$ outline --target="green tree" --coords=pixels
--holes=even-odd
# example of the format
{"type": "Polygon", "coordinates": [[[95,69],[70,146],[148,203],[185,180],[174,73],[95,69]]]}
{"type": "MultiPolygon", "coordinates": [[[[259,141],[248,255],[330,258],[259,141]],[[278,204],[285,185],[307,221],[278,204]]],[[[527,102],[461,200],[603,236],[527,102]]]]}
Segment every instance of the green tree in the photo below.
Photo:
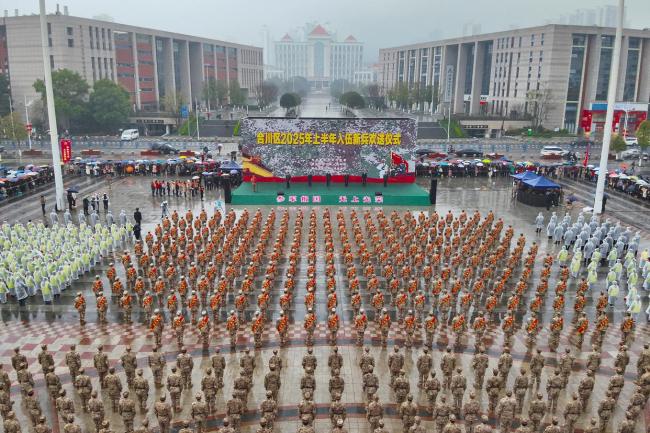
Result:
{"type": "Polygon", "coordinates": [[[280,106],[286,109],[290,109],[299,106],[301,103],[301,98],[298,94],[289,92],[283,94],[280,99],[280,106]]]}
{"type": "Polygon", "coordinates": [[[246,98],[245,93],[239,84],[238,80],[231,80],[229,84],[229,97],[231,105],[242,105],[246,102],[246,98]]]}
{"type": "Polygon", "coordinates": [[[636,136],[638,141],[638,143],[642,150],[647,149],[650,145],[650,120],[644,120],[639,126],[636,132],[636,136]]]}
{"type": "Polygon", "coordinates": [[[374,108],[384,108],[385,104],[383,91],[380,85],[376,83],[371,83],[364,87],[363,92],[368,101],[370,106],[374,108]]]}
{"type": "Polygon", "coordinates": [[[93,91],[90,95],[88,105],[90,114],[94,120],[98,128],[103,132],[114,132],[126,123],[131,112],[131,100],[127,91],[119,85],[107,79],[95,81],[93,91]]]}
{"type": "Polygon", "coordinates": [[[23,140],[27,138],[27,133],[24,125],[21,119],[21,115],[15,111],[11,114],[8,114],[0,118],[0,138],[12,140],[23,140]]]}
{"type": "Polygon", "coordinates": [[[623,137],[617,134],[613,134],[611,140],[610,145],[610,149],[614,151],[618,154],[623,151],[627,149],[627,145],[623,137]]]}
{"type": "Polygon", "coordinates": [[[10,113],[10,101],[11,95],[9,85],[9,77],[5,74],[0,74],[0,117],[5,116],[10,113]]]}
{"type": "Polygon", "coordinates": [[[340,95],[339,102],[343,105],[354,109],[361,108],[365,108],[365,102],[362,96],[358,92],[354,91],[350,91],[340,95]]]}
{"type": "Polygon", "coordinates": [[[219,106],[221,101],[218,95],[218,89],[217,91],[218,84],[217,80],[213,77],[209,77],[207,81],[204,83],[203,92],[203,99],[212,106],[210,108],[215,108],[219,106]]]}
{"type": "Polygon", "coordinates": [[[216,94],[216,98],[219,106],[220,105],[221,106],[226,104],[228,95],[228,88],[227,83],[223,80],[218,80],[215,88],[216,94]]]}
{"type": "MultiPolygon", "coordinates": [[[[69,129],[73,123],[76,128],[81,129],[84,127],[83,123],[88,121],[88,114],[87,105],[89,86],[87,82],[76,72],[66,69],[60,69],[52,72],[52,82],[54,97],[55,108],[59,126],[65,129],[69,129]]],[[[43,101],[47,100],[44,81],[39,78],[33,85],[34,89],[41,94],[43,101]]]]}

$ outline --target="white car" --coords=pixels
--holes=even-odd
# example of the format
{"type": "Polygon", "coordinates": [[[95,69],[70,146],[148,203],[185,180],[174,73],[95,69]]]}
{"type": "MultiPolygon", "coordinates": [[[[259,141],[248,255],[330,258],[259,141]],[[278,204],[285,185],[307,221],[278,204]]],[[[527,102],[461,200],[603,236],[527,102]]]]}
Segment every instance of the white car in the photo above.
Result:
{"type": "Polygon", "coordinates": [[[638,145],[638,141],[637,137],[628,136],[627,135],[624,139],[627,145],[630,146],[638,145]]]}
{"type": "Polygon", "coordinates": [[[633,148],[623,151],[621,154],[622,159],[632,159],[639,158],[639,157],[641,153],[639,148],[633,148]]]}
{"type": "Polygon", "coordinates": [[[560,147],[556,146],[544,146],[541,151],[540,153],[542,157],[547,156],[564,156],[569,153],[568,152],[568,151],[560,147]]]}
{"type": "Polygon", "coordinates": [[[130,141],[139,138],[139,133],[138,129],[127,129],[122,132],[120,139],[124,141],[130,141]]]}

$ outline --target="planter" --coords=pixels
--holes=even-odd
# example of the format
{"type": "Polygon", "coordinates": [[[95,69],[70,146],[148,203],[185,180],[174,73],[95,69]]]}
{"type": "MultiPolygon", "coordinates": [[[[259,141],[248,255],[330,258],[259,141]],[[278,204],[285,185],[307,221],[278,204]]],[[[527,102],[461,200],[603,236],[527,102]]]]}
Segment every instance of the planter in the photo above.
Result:
{"type": "Polygon", "coordinates": [[[98,156],[102,154],[102,152],[98,150],[90,149],[84,149],[86,150],[82,150],[81,153],[84,156],[98,156]]]}
{"type": "Polygon", "coordinates": [[[41,156],[43,155],[43,151],[39,150],[31,149],[33,150],[26,150],[22,152],[22,155],[25,156],[41,156]]]}

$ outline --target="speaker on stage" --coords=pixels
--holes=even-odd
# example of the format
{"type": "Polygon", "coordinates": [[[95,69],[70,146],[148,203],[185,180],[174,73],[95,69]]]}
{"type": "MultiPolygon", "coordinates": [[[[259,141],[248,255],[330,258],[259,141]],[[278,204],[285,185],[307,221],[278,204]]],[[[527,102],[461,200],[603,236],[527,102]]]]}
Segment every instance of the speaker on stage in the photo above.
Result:
{"type": "Polygon", "coordinates": [[[350,174],[349,176],[349,174],[345,174],[344,177],[344,181],[345,187],[348,187],[349,183],[350,174]]]}
{"type": "Polygon", "coordinates": [[[285,178],[286,180],[286,188],[289,189],[290,187],[291,175],[287,174],[285,178]]]}
{"type": "Polygon", "coordinates": [[[430,184],[430,190],[429,194],[430,204],[436,204],[437,188],[437,183],[438,183],[437,179],[433,178],[432,177],[430,184]]]}
{"type": "Polygon", "coordinates": [[[388,174],[384,174],[383,179],[383,186],[386,187],[387,187],[389,175],[388,174]]]}
{"type": "Polygon", "coordinates": [[[329,187],[330,187],[331,181],[332,176],[331,173],[326,173],[326,186],[329,187]]]}
{"type": "Polygon", "coordinates": [[[230,204],[232,202],[231,181],[230,176],[228,175],[223,175],[222,178],[223,182],[224,194],[224,200],[226,204],[230,204]]]}
{"type": "Polygon", "coordinates": [[[361,176],[362,180],[362,185],[365,187],[367,183],[367,173],[363,172],[361,176]]]}
{"type": "Polygon", "coordinates": [[[314,175],[310,174],[307,176],[308,184],[309,188],[310,187],[312,186],[313,176],[314,175]]]}

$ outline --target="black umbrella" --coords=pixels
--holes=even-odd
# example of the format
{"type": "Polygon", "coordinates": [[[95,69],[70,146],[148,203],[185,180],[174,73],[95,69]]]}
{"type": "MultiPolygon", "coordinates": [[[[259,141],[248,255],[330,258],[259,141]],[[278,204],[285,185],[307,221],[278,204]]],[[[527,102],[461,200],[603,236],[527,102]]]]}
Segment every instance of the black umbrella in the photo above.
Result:
{"type": "Polygon", "coordinates": [[[77,186],[72,186],[67,189],[67,192],[75,193],[79,193],[79,190],[77,186]]]}

